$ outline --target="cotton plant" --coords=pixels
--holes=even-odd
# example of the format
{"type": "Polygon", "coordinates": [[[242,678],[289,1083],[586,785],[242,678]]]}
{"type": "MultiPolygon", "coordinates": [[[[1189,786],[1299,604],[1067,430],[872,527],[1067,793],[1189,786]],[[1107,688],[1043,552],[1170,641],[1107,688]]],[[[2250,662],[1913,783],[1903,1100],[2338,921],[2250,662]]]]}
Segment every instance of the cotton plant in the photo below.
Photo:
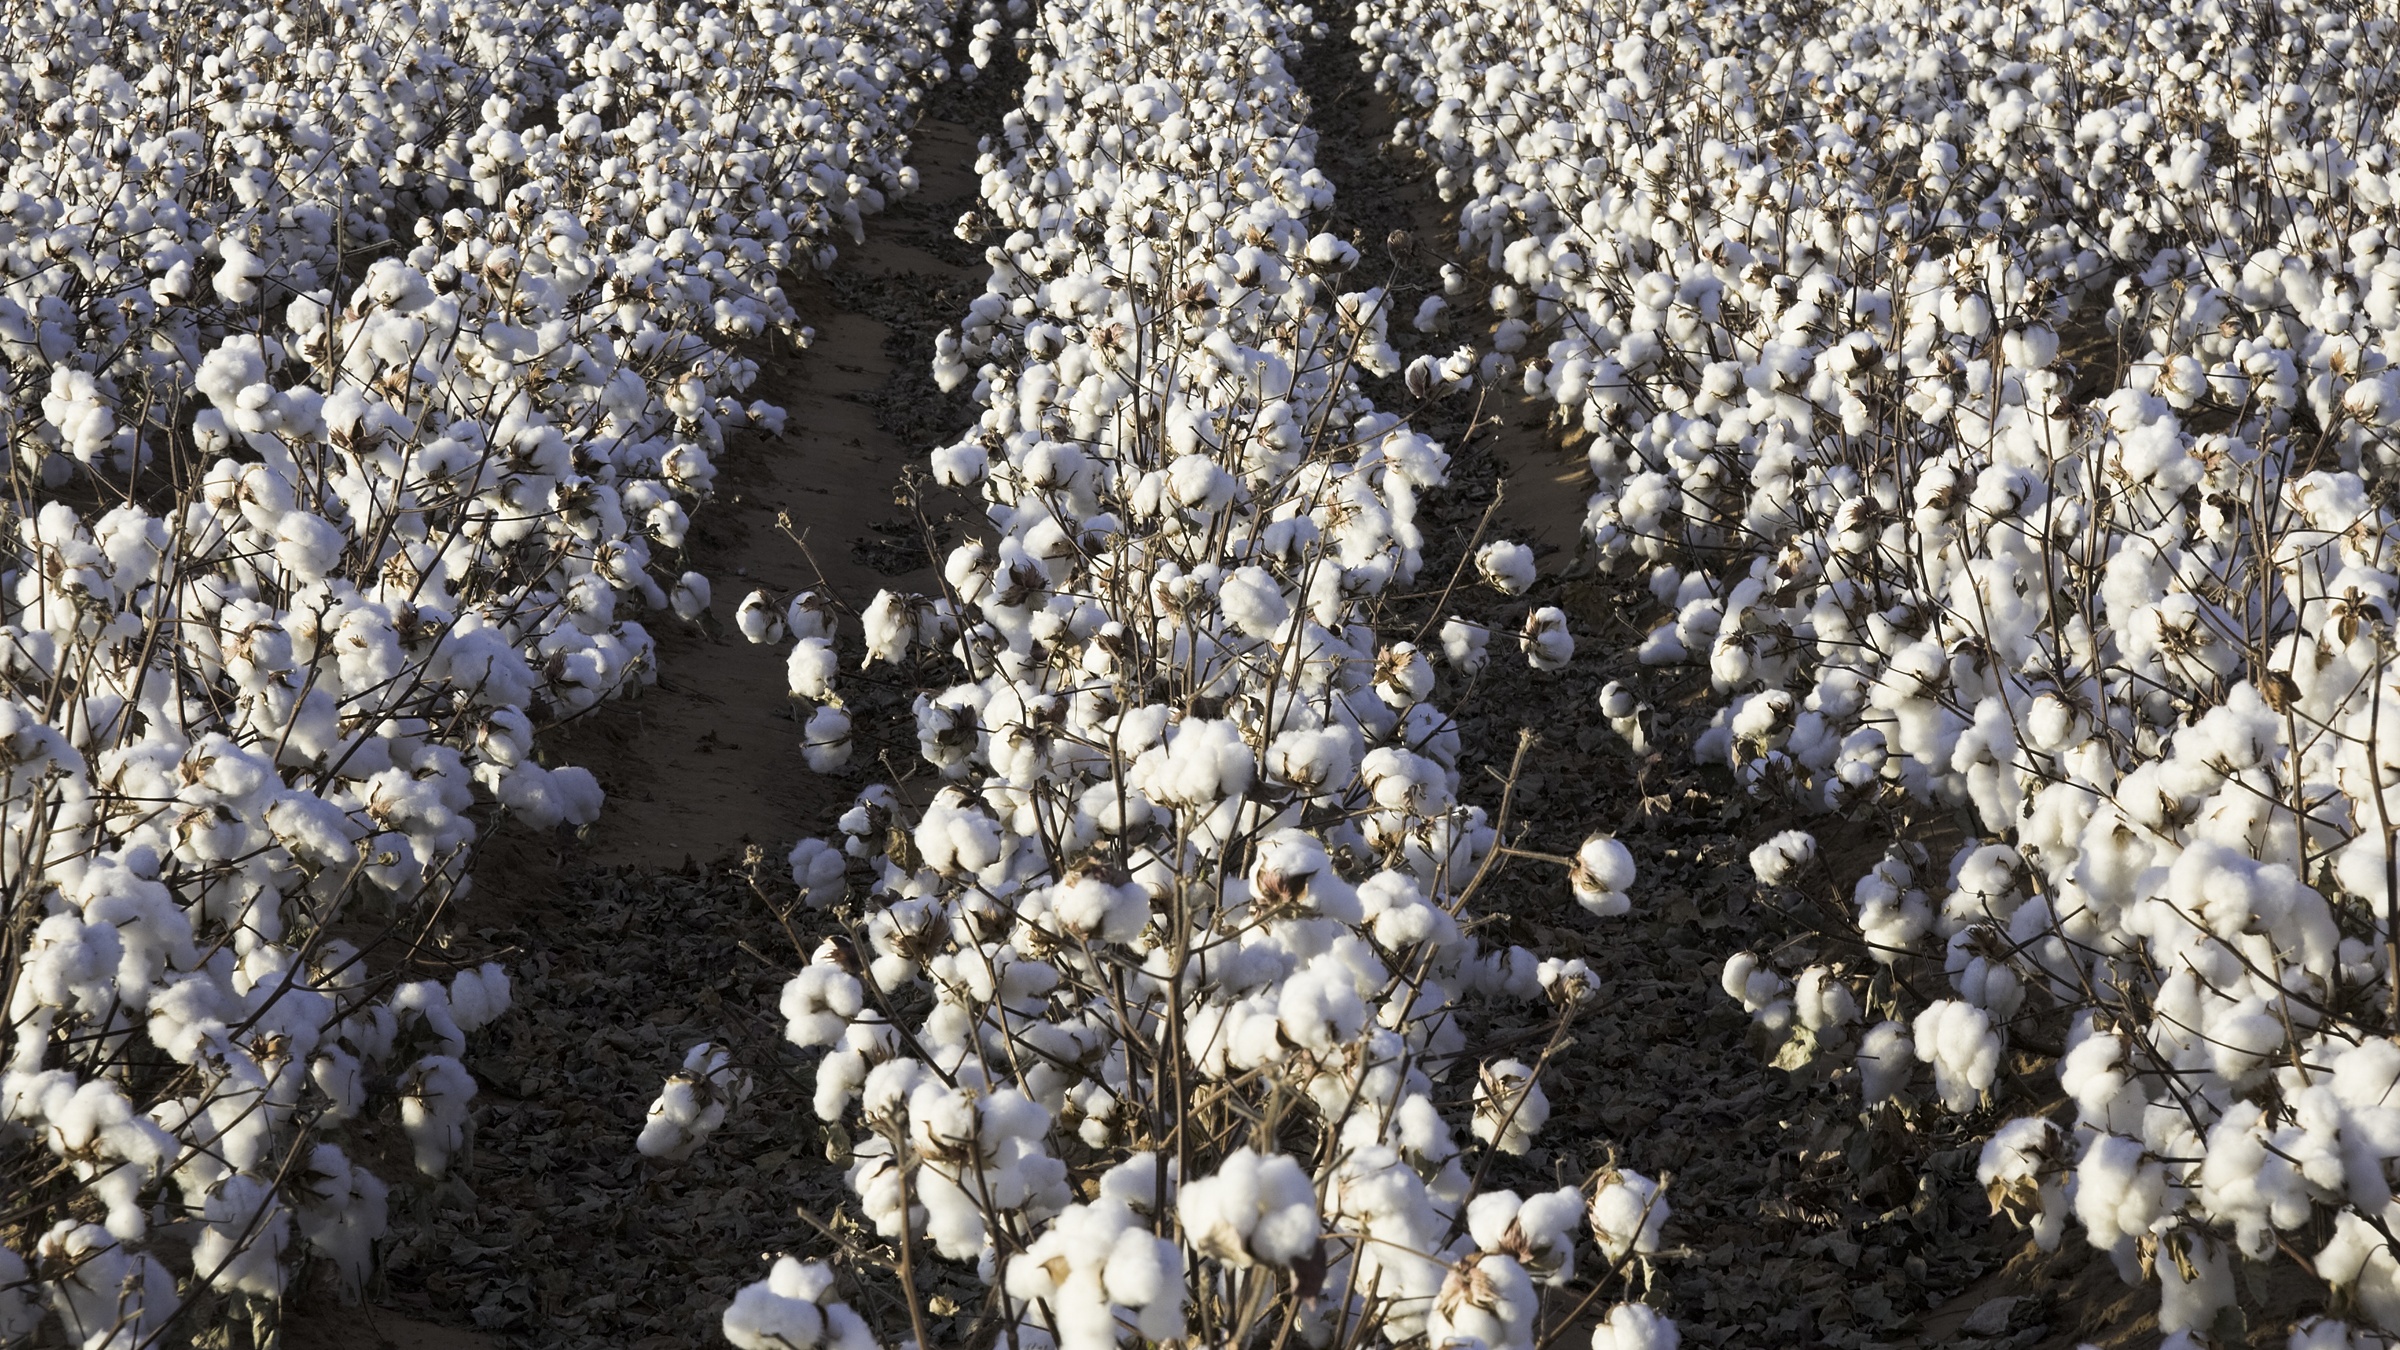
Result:
{"type": "MultiPolygon", "coordinates": [[[[1500,839],[1490,810],[1466,799],[1458,722],[1439,702],[1445,674],[1484,666],[1490,632],[1462,618],[1412,633],[1379,622],[1423,582],[1423,501],[1448,483],[1444,448],[1367,397],[1361,375],[1399,376],[1387,294],[1356,246],[1322,228],[1331,197],[1290,65],[1315,19],[1297,4],[1168,7],[1076,0],[1024,17],[1025,86],[978,160],[983,200],[960,232],[986,244],[987,289],[935,344],[934,376],[977,407],[975,426],[929,456],[934,480],[979,499],[989,527],[942,557],[939,595],[877,594],[852,632],[787,624],[791,691],[809,708],[836,707],[848,679],[900,682],[899,718],[852,734],[917,751],[913,783],[869,783],[826,836],[791,853],[795,889],[837,932],[807,952],[779,998],[785,1041],[814,1060],[814,1112],[850,1143],[844,1179],[883,1261],[911,1290],[933,1262],[970,1272],[994,1293],[986,1325],[1026,1343],[1100,1347],[1136,1339],[1240,1342],[1287,1324],[1314,1344],[1464,1335],[1526,1348],[1627,1271],[1595,1261],[1586,1186],[1530,1197],[1479,1183],[1485,1160],[1532,1150],[1550,1112],[1540,1063],[1471,1054],[1473,1029],[1500,1015],[1556,1027],[1603,996],[1594,970],[1478,938],[1465,908],[1500,839]]],[[[1544,609],[1527,644],[1552,667],[1572,652],[1563,614],[1544,609]]],[[[1592,865],[1611,896],[1633,884],[1631,857],[1613,843],[1592,865]]],[[[1531,585],[1529,549],[1490,558],[1502,581],[1531,585]]],[[[922,1307],[879,1329],[887,1337],[921,1334],[922,1307]]]]}
{"type": "MultiPolygon", "coordinates": [[[[689,25],[641,5],[540,24],[512,5],[457,4],[435,18],[377,3],[301,23],[288,15],[225,7],[90,14],[12,5],[2,103],[22,131],[0,156],[0,344],[12,395],[0,427],[13,477],[0,542],[0,861],[10,896],[0,1174],[23,1185],[63,1167],[58,1207],[29,1213],[33,1291],[55,1333],[93,1345],[151,1340],[179,1303],[268,1326],[305,1252],[356,1296],[386,1224],[388,1182],[359,1165],[353,1121],[396,1120],[414,1166],[437,1178],[472,1160],[475,1037],[510,1004],[499,967],[412,964],[337,936],[417,928],[470,894],[473,846],[496,810],[537,831],[594,824],[602,798],[593,775],[542,755],[536,732],[656,680],[652,624],[704,615],[710,587],[682,553],[729,434],[777,431],[781,413],[748,401],[757,338],[810,336],[781,284],[914,184],[905,134],[949,40],[946,5],[876,0],[861,6],[778,4],[692,13],[689,25]]],[[[811,759],[836,764],[849,742],[834,717],[813,723],[811,759]]],[[[29,1313],[0,1303],[0,1338],[29,1313]]]]}
{"type": "Polygon", "coordinates": [[[1830,941],[1859,955],[1790,969],[1739,955],[1723,984],[1789,1051],[1803,1032],[1873,1105],[1935,1103],[1986,1128],[1994,1205],[2045,1242],[2084,1240],[2159,1289],[2163,1329],[2205,1335],[2230,1261],[2300,1251],[2384,1334],[2400,1332],[2390,1256],[2368,1240],[2388,1201],[2381,1099],[2342,1097],[2395,1031],[2384,727],[2396,577],[2388,497],[2400,311],[2387,90],[2354,76],[2352,55],[2390,38],[2382,16],[2235,15],[2196,1],[1986,13],[1971,24],[1836,4],[1795,33],[1740,5],[1607,12],[1513,2],[1461,11],[1413,0],[1364,0],[1354,12],[1370,75],[1409,106],[1394,139],[1423,153],[1458,214],[1462,267],[1428,321],[1488,306],[1486,373],[1519,381],[1584,442],[1596,482],[1586,532],[1604,564],[1645,577],[1660,609],[1638,659],[1704,671],[1713,706],[1691,749],[1792,824],[1751,858],[1761,884],[1809,892],[1830,941]],[[1901,838],[1861,875],[1834,875],[1794,838],[1817,816],[1900,805],[1957,815],[1970,839],[1901,838]],[[2054,1079],[2075,1105],[2059,1136],[2002,1116],[2054,1079]],[[2244,183],[2306,166],[2289,193],[2259,195],[2244,183]],[[2201,74],[2238,49],[2237,79],[2201,74]]]}

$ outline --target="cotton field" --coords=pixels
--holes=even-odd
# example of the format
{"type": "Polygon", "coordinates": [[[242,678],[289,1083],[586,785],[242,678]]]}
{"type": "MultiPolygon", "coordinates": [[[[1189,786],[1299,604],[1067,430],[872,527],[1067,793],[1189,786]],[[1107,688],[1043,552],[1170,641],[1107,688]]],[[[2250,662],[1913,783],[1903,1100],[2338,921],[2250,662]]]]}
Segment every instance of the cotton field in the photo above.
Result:
{"type": "Polygon", "coordinates": [[[0,423],[10,466],[0,573],[0,1347],[312,1347],[410,1328],[434,1345],[1507,1350],[1917,1344],[2357,1350],[2400,1340],[2400,677],[2399,461],[2400,15],[2285,0],[2009,5],[1045,0],[93,7],[0,0],[0,423]],[[774,805],[726,857],[688,855],[693,779],[774,805]]]}

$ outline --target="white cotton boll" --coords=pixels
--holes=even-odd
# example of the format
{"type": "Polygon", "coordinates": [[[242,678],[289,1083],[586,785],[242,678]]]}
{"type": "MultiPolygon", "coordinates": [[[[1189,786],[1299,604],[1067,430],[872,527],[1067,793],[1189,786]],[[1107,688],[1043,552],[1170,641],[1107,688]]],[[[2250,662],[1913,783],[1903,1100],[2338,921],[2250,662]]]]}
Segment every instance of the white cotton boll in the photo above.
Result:
{"type": "Polygon", "coordinates": [[[1914,1070],[1916,1057],[1907,1027],[1897,1021],[1884,1021],[1868,1031],[1862,1039],[1856,1056],[1864,1105],[1870,1109],[1896,1096],[1906,1085],[1914,1070]]]}
{"type": "Polygon", "coordinates": [[[764,591],[755,589],[745,596],[737,610],[736,619],[737,627],[747,641],[754,645],[772,645],[781,641],[785,630],[784,620],[774,609],[764,591]]]}
{"type": "Polygon", "coordinates": [[[1320,729],[1286,731],[1268,747],[1266,766],[1271,779],[1311,793],[1340,787],[1351,779],[1356,767],[1355,732],[1339,726],[1320,729]]]}
{"type": "Polygon", "coordinates": [[[787,682],[791,695],[823,703],[833,696],[832,681],[839,668],[838,655],[831,640],[820,635],[800,638],[787,658],[787,682]]]}
{"type": "Polygon", "coordinates": [[[1445,621],[1439,634],[1444,660],[1455,669],[1470,676],[1480,672],[1486,664],[1489,629],[1453,615],[1445,621]]]}
{"type": "Polygon", "coordinates": [[[1503,594],[1513,596],[1525,594],[1536,578],[1536,564],[1533,550],[1524,544],[1507,541],[1493,541],[1482,546],[1475,555],[1475,564],[1482,579],[1503,594]]]}
{"type": "Polygon", "coordinates": [[[1918,1058],[1934,1066],[1937,1090],[1946,1108],[1956,1113],[1969,1113],[1996,1080],[2004,1045],[1986,1010],[1959,1000],[1940,1000],[1929,1005],[1915,1020],[1913,1031],[1918,1058]]]}
{"type": "Polygon", "coordinates": [[[841,899],[846,888],[846,860],[841,850],[821,839],[805,838],[797,843],[787,856],[790,874],[804,904],[811,908],[824,908],[841,899]]]}
{"type": "Polygon", "coordinates": [[[0,1344],[12,1343],[21,1338],[28,1338],[39,1325],[43,1314],[27,1264],[16,1251],[0,1245],[0,1344]]]}
{"type": "Polygon", "coordinates": [[[812,772],[831,773],[848,763],[853,752],[852,720],[848,712],[835,704],[825,703],[811,713],[805,725],[802,744],[804,761],[812,772]]]}
{"type": "Polygon", "coordinates": [[[1597,1000],[1603,982],[1582,958],[1546,958],[1537,969],[1537,978],[1542,989],[1551,1002],[1562,1007],[1582,1007],[1597,1000]]]}
{"type": "Polygon", "coordinates": [[[1067,935],[1084,941],[1131,943],[1140,938],[1151,918],[1148,892],[1136,883],[1111,883],[1096,874],[1085,872],[1072,875],[1051,890],[1051,908],[1067,935]]]}
{"type": "Polygon", "coordinates": [[[1680,1334],[1675,1322],[1644,1304],[1625,1303],[1614,1306],[1604,1321],[1595,1328],[1592,1341],[1593,1350],[1680,1350],[1680,1334]]]}
{"type": "Polygon", "coordinates": [[[864,990],[859,980],[842,966],[840,954],[829,942],[805,967],[783,985],[779,1008],[786,1021],[786,1038],[801,1049],[837,1044],[864,1007],[864,990]]]}
{"type": "Polygon", "coordinates": [[[1316,1192],[1306,1172],[1288,1154],[1263,1155],[1243,1148],[1229,1155],[1214,1175],[1185,1184],[1178,1198],[1178,1209],[1188,1240],[1196,1251],[1238,1269],[1258,1264],[1285,1266],[1317,1249],[1320,1231],[1316,1192]]]}
{"type": "Polygon", "coordinates": [[[416,1165],[426,1176],[443,1177],[452,1158],[466,1146],[469,1123],[468,1108],[477,1088],[472,1077],[456,1059],[446,1055],[429,1055],[418,1061],[400,1078],[401,1122],[412,1144],[416,1165]]]}
{"type": "Polygon", "coordinates": [[[670,606],[676,615],[688,622],[696,622],[709,606],[712,589],[707,578],[696,572],[685,572],[678,579],[670,595],[670,606]]]}
{"type": "Polygon", "coordinates": [[[460,971],[452,980],[448,995],[450,1017],[460,1031],[471,1034],[493,1023],[510,1008],[512,1000],[511,984],[505,969],[497,963],[487,962],[477,967],[460,971]]]}
{"type": "Polygon", "coordinates": [[[868,653],[861,668],[871,667],[876,660],[896,663],[905,657],[916,632],[916,620],[910,599],[887,590],[880,590],[862,615],[868,653]]]}
{"type": "Polygon", "coordinates": [[[1572,658],[1574,644],[1563,609],[1545,605],[1529,614],[1520,637],[1520,643],[1533,669],[1544,672],[1555,672],[1565,668],[1572,658]]]}
{"type": "Polygon", "coordinates": [[[1448,305],[1444,297],[1430,294],[1420,305],[1412,321],[1413,326],[1418,332],[1433,333],[1445,326],[1443,317],[1448,305]]]}
{"type": "Polygon", "coordinates": [[[1788,982],[1777,972],[1762,962],[1756,953],[1742,951],[1729,956],[1720,973],[1720,986],[1728,996],[1741,1002],[1745,1011],[1756,1017],[1769,1007],[1780,1005],[1790,989],[1788,982]]]}
{"type": "Polygon", "coordinates": [[[1550,1105],[1530,1066],[1511,1057],[1484,1064],[1479,1072],[1474,1098],[1473,1135],[1503,1153],[1519,1156],[1529,1151],[1536,1135],[1549,1118],[1550,1105]]]}
{"type": "Polygon", "coordinates": [[[1749,853],[1749,862],[1755,875],[1762,884],[1772,886],[1788,885],[1815,857],[1818,843],[1812,835],[1802,830],[1786,830],[1772,837],[1749,853]]]}
{"type": "Polygon", "coordinates": [[[274,555],[278,563],[304,584],[322,581],[336,569],[348,541],[340,530],[317,516],[303,511],[293,511],[283,515],[276,523],[274,555]]]}
{"type": "Polygon", "coordinates": [[[1245,566],[1230,573],[1219,585],[1218,602],[1228,622],[1239,632],[1262,641],[1274,638],[1291,618],[1291,607],[1275,578],[1264,569],[1256,566],[1245,566]]]}
{"type": "Polygon", "coordinates": [[[1859,1006],[1847,983],[1826,966],[1812,965],[1804,970],[1795,983],[1793,998],[1795,1010],[1802,1026],[1822,1037],[1847,1027],[1858,1018],[1859,1006]]]}
{"type": "Polygon", "coordinates": [[[1522,1265],[1511,1256],[1480,1252],[1471,1254],[1447,1272],[1427,1324],[1427,1340],[1442,1346],[1481,1346],[1493,1350],[1532,1350],[1540,1296],[1522,1265]]]}
{"type": "Polygon", "coordinates": [[[1589,1219],[1593,1234],[1604,1256],[1612,1263],[1623,1262],[1629,1255],[1652,1256],[1660,1251],[1664,1224],[1671,1213],[1656,1181],[1629,1169],[1613,1168],[1603,1174],[1590,1202],[1589,1219]]]}
{"type": "Polygon", "coordinates": [[[737,1350],[874,1350],[876,1343],[871,1332],[853,1308],[832,1298],[836,1275],[826,1263],[779,1256],[767,1279],[741,1287],[719,1321],[722,1333],[737,1350]]]}
{"type": "Polygon", "coordinates": [[[787,604],[783,617],[789,636],[797,640],[824,639],[830,642],[835,636],[837,621],[835,613],[828,601],[813,590],[800,593],[787,604]]]}
{"type": "Polygon", "coordinates": [[[1592,835],[1579,849],[1568,876],[1575,900],[1598,918],[1622,916],[1630,911],[1630,889],[1636,878],[1636,869],[1630,851],[1619,841],[1607,835],[1592,835]]]}
{"type": "Polygon", "coordinates": [[[1404,642],[1389,645],[1377,657],[1372,684],[1377,695],[1386,705],[1398,710],[1406,710],[1419,704],[1431,693],[1436,677],[1431,664],[1413,644],[1404,642]]]}
{"type": "Polygon", "coordinates": [[[2192,1228],[2178,1226],[2161,1234],[2155,1264],[2161,1295],[2158,1324],[2169,1335],[2186,1332],[2204,1334],[2212,1327],[2220,1310],[2234,1303],[2235,1289],[2224,1245],[2192,1228]]]}
{"type": "Polygon", "coordinates": [[[733,1064],[729,1052],[706,1041],[689,1048],[681,1072],[667,1079],[658,1098],[651,1105],[635,1146],[643,1156],[669,1161],[687,1160],[723,1123],[730,1110],[749,1097],[752,1086],[751,1075],[733,1064]]]}
{"type": "Polygon", "coordinates": [[[208,1189],[203,1208],[203,1228],[191,1251],[195,1269],[210,1272],[210,1284],[219,1291],[280,1299],[287,1273],[282,1257],[291,1235],[291,1213],[266,1180],[238,1173],[225,1177],[208,1189]]]}
{"type": "Polygon", "coordinates": [[[2002,1214],[2031,1231],[2039,1248],[2044,1251],[2056,1251],[2069,1213],[2064,1183],[2068,1139],[2053,1122],[2034,1116],[2011,1120],[1987,1140],[1979,1159],[1977,1175],[1997,1215],[2002,1214]]]}

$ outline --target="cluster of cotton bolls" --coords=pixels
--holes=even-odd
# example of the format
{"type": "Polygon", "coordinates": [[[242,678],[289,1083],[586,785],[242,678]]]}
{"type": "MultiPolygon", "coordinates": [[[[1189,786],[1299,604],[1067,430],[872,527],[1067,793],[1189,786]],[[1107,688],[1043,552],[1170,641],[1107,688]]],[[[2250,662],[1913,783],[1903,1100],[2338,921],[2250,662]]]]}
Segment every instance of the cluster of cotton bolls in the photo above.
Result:
{"type": "Polygon", "coordinates": [[[538,761],[534,730],[653,679],[645,612],[696,613],[707,584],[674,563],[727,433],[780,415],[736,399],[755,372],[740,343],[771,331],[806,337],[777,280],[911,183],[902,131],[943,62],[950,8],[934,0],[709,8],[348,5],[305,16],[271,7],[0,4],[0,103],[14,132],[0,152],[0,425],[10,472],[0,573],[0,857],[8,903],[0,1173],[36,1235],[30,1299],[86,1346],[143,1344],[201,1289],[264,1316],[309,1251],[355,1291],[384,1226],[385,1185],[344,1153],[341,1127],[373,1110],[398,1116],[420,1169],[439,1177],[470,1144],[468,1037],[508,1007],[506,975],[476,965],[403,984],[391,948],[336,939],[430,918],[465,892],[468,849],[494,806],[540,829],[594,821],[601,795],[591,774],[538,761]]]}
{"type": "MultiPolygon", "coordinates": [[[[1331,197],[1289,66],[1313,20],[1299,5],[1052,0],[1018,39],[1029,66],[1022,99],[979,161],[991,282],[937,349],[937,374],[976,395],[978,424],[932,457],[939,478],[980,492],[992,529],[949,552],[939,596],[881,594],[863,609],[860,647],[821,612],[753,615],[760,640],[789,639],[792,692],[817,714],[840,707],[843,662],[929,683],[912,707],[923,772],[862,792],[834,841],[804,840],[789,860],[803,899],[843,926],[785,986],[781,1009],[789,1042],[818,1050],[815,1110],[849,1142],[849,1187],[894,1261],[964,1262],[992,1289],[1006,1344],[1099,1348],[1127,1341],[1241,1344],[1289,1330],[1312,1345],[1410,1341],[1527,1350],[1655,1251],[1665,1198],[1595,1204],[1590,1184],[1530,1198],[1478,1184],[1495,1159],[1534,1151],[1549,1112],[1540,1058],[1483,1060],[1468,1047],[1487,1017],[1559,1027],[1600,995],[1590,968],[1479,942],[1464,911],[1497,843],[1493,821],[1461,797],[1458,727],[1432,695],[1482,666],[1484,630],[1455,619],[1434,646],[1378,636],[1377,620],[1423,568],[1419,501],[1446,479],[1444,451],[1363,395],[1356,372],[1395,370],[1380,294],[1351,244],[1311,228],[1331,197]]],[[[1600,839],[1578,865],[1601,908],[1622,907],[1634,870],[1622,846],[1600,839]]],[[[1529,584],[1531,556],[1503,546],[1480,564],[1504,591],[1529,584]]],[[[1622,1314],[1623,1345],[1673,1345],[1664,1319],[1622,1314]]],[[[1553,613],[1527,644],[1562,662],[1570,644],[1553,613]]]]}
{"type": "MultiPolygon", "coordinates": [[[[1782,973],[1746,956],[1726,967],[1726,990],[1778,1029],[1849,1049],[1870,1103],[1909,1092],[1926,1067],[1945,1108],[1984,1110],[2010,1054],[2042,1057],[2073,1104],[2071,1126],[2020,1120],[1993,1135],[1985,1181],[2044,1246],[2065,1240],[2069,1217],[2133,1279],[2154,1272],[2169,1333],[2204,1333],[2233,1289],[2226,1263],[2298,1251],[2376,1329],[2400,1334],[2393,1170],[2400,1153],[2392,804],[2396,549],[2390,497],[2400,399],[2400,186],[2393,91],[2374,58],[2400,31],[2383,12],[2195,0],[1949,7],[1492,3],[1364,0],[1357,30],[1377,79],[1414,105],[1395,136],[1424,150],[1461,213],[1459,244],[1492,273],[1489,370],[1513,371],[1590,445],[1592,549],[1647,578],[1667,617],[1641,647],[1644,661],[1705,665],[1721,702],[1697,749],[1778,810],[1852,813],[1906,796],[1967,811],[1981,834],[1945,861],[1907,838],[1855,885],[1857,960],[1782,973]]],[[[1821,888],[1813,841],[1795,831],[1753,855],[1762,885],[1821,888]]]]}

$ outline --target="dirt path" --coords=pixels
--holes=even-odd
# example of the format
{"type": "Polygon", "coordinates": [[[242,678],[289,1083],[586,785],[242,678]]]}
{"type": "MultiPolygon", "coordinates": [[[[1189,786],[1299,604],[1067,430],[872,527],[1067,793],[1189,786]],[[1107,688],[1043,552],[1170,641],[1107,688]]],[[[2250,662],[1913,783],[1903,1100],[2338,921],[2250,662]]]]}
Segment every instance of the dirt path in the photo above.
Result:
{"type": "Polygon", "coordinates": [[[765,588],[777,608],[800,590],[828,590],[850,609],[863,608],[878,589],[930,591],[937,584],[919,528],[893,498],[900,475],[964,423],[964,405],[940,395],[925,372],[932,338],[982,287],[988,268],[949,233],[976,193],[976,89],[935,103],[916,129],[910,159],[922,175],[919,191],[870,221],[864,244],[844,246],[831,272],[801,282],[794,301],[817,331],[811,348],[767,353],[753,394],[788,410],[782,437],[738,437],[721,460],[717,497],[695,513],[689,564],[714,582],[712,611],[702,626],[659,620],[661,682],[636,703],[607,707],[550,740],[559,758],[594,769],[608,802],[576,856],[584,864],[668,868],[715,861],[756,843],[778,857],[841,794],[805,768],[783,666],[789,644],[753,646],[733,627],[734,610],[752,587],[765,588]]]}

